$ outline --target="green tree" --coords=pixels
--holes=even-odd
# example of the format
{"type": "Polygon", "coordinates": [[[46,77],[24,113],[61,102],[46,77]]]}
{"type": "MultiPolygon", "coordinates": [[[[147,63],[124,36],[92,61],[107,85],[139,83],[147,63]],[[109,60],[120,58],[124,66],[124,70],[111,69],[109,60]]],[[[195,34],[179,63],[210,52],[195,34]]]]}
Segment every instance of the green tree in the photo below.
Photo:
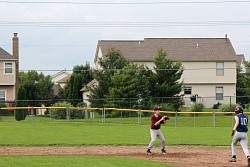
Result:
{"type": "Polygon", "coordinates": [[[236,91],[237,99],[237,103],[245,104],[249,104],[250,102],[250,62],[248,61],[246,61],[245,63],[246,69],[247,67],[246,73],[244,73],[242,72],[240,67],[237,67],[237,78],[236,91]]]}
{"type": "Polygon", "coordinates": [[[99,59],[99,64],[101,68],[100,69],[93,72],[94,77],[97,81],[98,82],[98,86],[91,89],[91,93],[89,97],[91,102],[91,106],[94,107],[103,107],[105,104],[104,98],[109,97],[109,87],[113,86],[112,85],[112,79],[111,81],[112,76],[114,76],[115,71],[121,69],[130,63],[125,59],[120,51],[113,48],[111,49],[109,49],[108,53],[104,57],[103,59],[99,59]]]}
{"type": "MultiPolygon", "coordinates": [[[[19,88],[17,99],[18,99],[15,105],[17,107],[27,107],[28,105],[27,97],[26,92],[27,92],[23,86],[19,88]]],[[[27,110],[23,109],[17,109],[19,110],[15,110],[15,119],[18,121],[25,120],[27,113],[28,113],[27,110]]]]}
{"type": "MultiPolygon", "coordinates": [[[[20,85],[18,95],[15,106],[24,107],[29,106],[27,105],[34,106],[41,106],[41,104],[45,104],[45,105],[49,103],[49,101],[44,101],[52,98],[53,94],[52,87],[53,89],[53,83],[50,76],[46,76],[42,73],[36,73],[38,72],[33,70],[31,71],[26,72],[28,73],[22,72],[19,73],[20,85]]],[[[15,116],[16,120],[24,120],[26,116],[27,112],[27,110],[20,110],[15,111],[15,116]]]]}
{"type": "Polygon", "coordinates": [[[127,99],[126,100],[116,101],[112,102],[113,106],[111,107],[129,108],[134,107],[132,106],[138,105],[138,100],[136,99],[146,97],[149,95],[148,88],[148,80],[146,75],[145,74],[146,69],[142,66],[139,66],[131,63],[125,67],[121,70],[115,72],[114,76],[111,77],[112,86],[109,87],[109,97],[112,98],[125,98],[127,99]],[[133,98],[135,100],[131,102],[126,98],[133,98]]]}
{"type": "Polygon", "coordinates": [[[69,102],[75,106],[78,104],[76,103],[82,102],[82,92],[80,91],[84,85],[85,85],[90,82],[93,78],[91,72],[90,65],[91,64],[87,63],[83,66],[84,65],[80,65],[74,66],[72,75],[71,76],[64,89],[64,95],[69,101],[69,102]]]}
{"type": "MultiPolygon", "coordinates": [[[[20,72],[20,89],[22,88],[26,97],[24,97],[24,99],[29,100],[31,100],[30,101],[29,105],[34,106],[40,106],[43,102],[40,100],[51,99],[53,95],[53,90],[52,92],[53,87],[53,83],[50,76],[46,76],[42,73],[38,73],[38,72],[33,70],[31,71],[26,72],[28,73],[22,72],[20,72]]],[[[21,100],[23,99],[19,99],[17,100],[21,100]]]]}
{"type": "Polygon", "coordinates": [[[175,104],[175,109],[177,110],[180,106],[182,103],[182,101],[180,97],[180,93],[182,89],[183,84],[180,81],[183,71],[181,62],[174,62],[169,59],[168,60],[167,53],[161,49],[157,51],[159,52],[158,53],[154,60],[155,68],[155,73],[154,77],[151,78],[151,82],[150,83],[155,85],[151,85],[152,90],[151,91],[153,97],[159,97],[161,98],[156,98],[154,99],[154,103],[170,103],[175,104]]]}

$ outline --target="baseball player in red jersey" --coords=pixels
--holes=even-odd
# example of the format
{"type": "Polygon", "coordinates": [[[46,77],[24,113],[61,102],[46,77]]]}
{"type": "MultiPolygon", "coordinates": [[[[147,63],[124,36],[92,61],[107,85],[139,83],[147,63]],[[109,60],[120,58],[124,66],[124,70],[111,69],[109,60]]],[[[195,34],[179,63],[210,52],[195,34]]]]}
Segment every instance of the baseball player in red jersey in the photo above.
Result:
{"type": "Polygon", "coordinates": [[[165,147],[165,139],[160,129],[161,125],[161,124],[165,124],[166,120],[169,119],[167,116],[160,116],[160,110],[161,108],[157,106],[155,106],[154,109],[154,113],[151,117],[151,126],[150,130],[151,140],[148,146],[147,153],[149,155],[153,154],[152,153],[151,150],[156,140],[156,136],[157,137],[160,139],[161,143],[162,151],[161,149],[162,154],[166,154],[165,147]]]}

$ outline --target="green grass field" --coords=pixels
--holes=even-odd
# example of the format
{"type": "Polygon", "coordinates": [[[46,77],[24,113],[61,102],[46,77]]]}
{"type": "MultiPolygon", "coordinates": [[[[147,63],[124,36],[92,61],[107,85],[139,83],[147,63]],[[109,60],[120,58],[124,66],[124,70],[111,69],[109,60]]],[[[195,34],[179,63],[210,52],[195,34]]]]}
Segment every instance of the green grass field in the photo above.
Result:
{"type": "MultiPolygon", "coordinates": [[[[150,118],[142,118],[142,125],[138,125],[138,118],[114,118],[116,119],[107,118],[105,124],[101,123],[99,118],[92,120],[71,120],[68,122],[64,120],[55,121],[48,118],[43,118],[35,117],[33,122],[30,117],[25,121],[14,121],[9,117],[2,117],[0,124],[1,134],[0,143],[0,147],[7,146],[29,146],[78,146],[101,145],[141,145],[147,147],[150,140],[149,130],[150,118]]],[[[188,116],[183,116],[178,118],[178,127],[176,127],[175,119],[172,117],[168,123],[161,128],[166,140],[167,145],[207,145],[211,146],[216,145],[225,145],[229,146],[231,142],[232,116],[220,116],[216,117],[216,128],[212,127],[212,116],[198,116],[194,117],[188,116]]],[[[89,166],[93,167],[108,166],[112,167],[121,166],[127,167],[132,166],[163,166],[168,167],[168,165],[150,161],[136,159],[104,157],[60,156],[0,156],[0,166],[21,166],[36,166],[40,167],[44,166],[48,167],[67,166],[89,166]]],[[[159,140],[157,140],[156,147],[160,145],[159,140]]]]}
{"type": "MultiPolygon", "coordinates": [[[[0,122],[1,133],[0,146],[72,146],[95,145],[147,145],[150,139],[149,132],[149,125],[140,125],[142,126],[126,124],[103,124],[99,123],[77,122],[0,122]],[[132,136],[134,140],[130,140],[132,136]]],[[[232,127],[215,127],[217,128],[209,127],[173,127],[165,125],[161,128],[169,145],[178,145],[182,144],[189,145],[229,145],[231,140],[230,135],[232,127]]]]}
{"type": "Polygon", "coordinates": [[[57,167],[81,167],[85,166],[92,167],[131,167],[129,166],[138,167],[146,166],[149,167],[171,167],[167,165],[162,163],[146,160],[127,158],[122,158],[102,157],[98,157],[90,156],[92,157],[84,156],[4,156],[0,157],[0,166],[3,167],[57,167]]]}
{"type": "MultiPolygon", "coordinates": [[[[221,127],[232,127],[234,123],[234,120],[232,115],[230,115],[216,114],[214,118],[212,114],[202,114],[198,115],[190,114],[179,114],[176,118],[174,114],[173,115],[169,115],[170,119],[171,120],[167,122],[167,126],[176,127],[174,126],[183,127],[214,127],[212,126],[221,127]]],[[[138,125],[138,117],[134,116],[136,117],[116,118],[107,118],[105,119],[105,123],[110,124],[125,124],[138,125]]],[[[67,120],[59,120],[53,119],[49,117],[39,116],[27,116],[24,122],[64,122],[67,120]]],[[[100,116],[96,113],[95,115],[95,119],[70,119],[69,122],[83,122],[92,124],[101,123],[103,121],[100,116]]],[[[16,122],[16,121],[13,116],[0,116],[0,122],[16,122]]],[[[149,125],[150,123],[150,116],[146,117],[142,117],[140,121],[141,126],[142,125],[149,125]]]]}

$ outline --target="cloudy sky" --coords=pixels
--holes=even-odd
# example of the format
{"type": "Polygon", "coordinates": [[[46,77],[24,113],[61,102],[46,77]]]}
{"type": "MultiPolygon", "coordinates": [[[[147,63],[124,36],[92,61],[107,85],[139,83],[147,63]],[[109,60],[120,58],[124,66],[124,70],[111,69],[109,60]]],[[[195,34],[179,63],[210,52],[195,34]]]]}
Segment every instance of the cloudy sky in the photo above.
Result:
{"type": "Polygon", "coordinates": [[[149,0],[57,0],[50,1],[35,0],[8,0],[4,1],[0,1],[0,47],[12,54],[12,39],[14,31],[18,33],[20,44],[20,70],[40,70],[46,73],[52,74],[64,69],[71,70],[75,65],[86,64],[88,61],[94,68],[94,57],[98,40],[142,40],[145,38],[153,38],[188,37],[195,38],[204,37],[211,38],[215,37],[223,38],[227,34],[238,54],[245,54],[246,59],[250,61],[250,1],[231,1],[209,0],[202,1],[192,0],[171,1],[163,0],[159,1],[149,0]]]}

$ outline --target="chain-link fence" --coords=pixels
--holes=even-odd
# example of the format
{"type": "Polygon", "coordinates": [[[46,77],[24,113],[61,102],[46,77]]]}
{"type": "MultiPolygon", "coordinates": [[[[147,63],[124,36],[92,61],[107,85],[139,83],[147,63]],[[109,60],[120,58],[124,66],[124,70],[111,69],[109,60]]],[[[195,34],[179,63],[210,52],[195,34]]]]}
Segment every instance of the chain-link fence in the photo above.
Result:
{"type": "MultiPolygon", "coordinates": [[[[0,112],[0,121],[4,122],[7,121],[16,121],[15,116],[14,117],[15,112],[21,112],[21,110],[26,110],[31,112],[27,115],[23,121],[28,121],[32,122],[41,121],[65,121],[84,122],[88,122],[106,124],[123,124],[146,125],[150,125],[150,118],[152,114],[151,110],[120,109],[116,108],[88,108],[66,107],[20,107],[16,108],[2,108],[0,112]],[[53,117],[52,110],[59,110],[60,114],[64,113],[65,117],[57,118],[53,117]],[[106,114],[111,112],[116,112],[119,117],[111,117],[106,114]],[[35,109],[38,113],[42,110],[49,113],[42,115],[35,115],[35,109]],[[73,118],[72,114],[75,114],[73,118]]],[[[167,122],[166,126],[179,127],[223,127],[225,126],[232,127],[233,123],[234,123],[233,112],[221,112],[217,111],[205,112],[181,112],[161,111],[161,115],[167,115],[171,118],[167,122]]],[[[246,114],[250,114],[247,111],[246,114]]]]}
{"type": "MultiPolygon", "coordinates": [[[[61,99],[56,101],[46,100],[36,100],[36,104],[41,106],[32,106],[12,107],[14,103],[12,105],[8,104],[4,106],[0,105],[0,121],[16,121],[16,115],[22,116],[22,121],[29,121],[33,122],[38,121],[64,121],[89,122],[107,124],[117,124],[115,123],[123,124],[146,125],[150,125],[150,118],[152,114],[152,109],[155,104],[162,107],[161,115],[168,115],[171,119],[167,122],[166,126],[181,127],[195,127],[200,126],[205,127],[209,127],[232,126],[233,122],[234,122],[232,110],[224,111],[219,106],[223,104],[219,102],[213,104],[209,107],[204,107],[202,111],[193,112],[191,109],[192,104],[203,103],[216,97],[211,97],[205,98],[195,97],[195,102],[192,98],[176,97],[172,98],[168,97],[160,98],[136,98],[96,99],[92,100],[96,106],[88,106],[82,102],[83,101],[79,99],[76,101],[82,104],[77,107],[75,107],[70,103],[72,100],[61,99]],[[172,104],[175,100],[184,102],[177,108],[172,104]],[[54,105],[58,103],[63,103],[63,106],[54,105]]],[[[224,97],[225,104],[234,107],[236,102],[237,97],[224,97]]],[[[248,114],[249,108],[249,104],[244,104],[246,114],[248,114]]],[[[31,99],[30,101],[25,101],[31,104],[31,99]]]]}

